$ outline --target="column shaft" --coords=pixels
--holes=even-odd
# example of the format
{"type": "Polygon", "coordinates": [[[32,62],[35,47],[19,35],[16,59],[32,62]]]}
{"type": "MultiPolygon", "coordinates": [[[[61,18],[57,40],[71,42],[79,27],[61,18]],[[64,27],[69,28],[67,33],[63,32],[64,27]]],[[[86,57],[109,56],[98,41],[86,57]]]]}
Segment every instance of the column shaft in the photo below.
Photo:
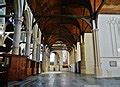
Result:
{"type": "Polygon", "coordinates": [[[85,52],[84,43],[81,43],[80,47],[81,49],[81,72],[82,74],[86,74],[86,63],[85,56],[85,52]]]}
{"type": "Polygon", "coordinates": [[[37,51],[37,61],[40,61],[40,57],[41,49],[41,32],[39,28],[39,34],[38,38],[37,51]]]}
{"type": "Polygon", "coordinates": [[[45,50],[45,46],[43,44],[43,47],[42,56],[43,54],[42,59],[42,72],[45,72],[46,62],[46,57],[45,50]]]}
{"type": "Polygon", "coordinates": [[[37,52],[37,41],[38,43],[37,38],[38,26],[36,24],[33,29],[33,48],[32,55],[32,59],[36,61],[37,60],[36,56],[37,52]]]}
{"type": "Polygon", "coordinates": [[[12,53],[18,55],[19,55],[19,46],[21,34],[21,32],[22,26],[21,28],[22,24],[22,18],[23,8],[24,0],[14,0],[15,14],[15,27],[14,31],[13,44],[13,48],[12,53]]]}
{"type": "Polygon", "coordinates": [[[38,44],[37,47],[37,57],[36,55],[37,59],[38,63],[40,60],[40,51],[41,53],[40,48],[40,44],[38,44]]]}
{"type": "Polygon", "coordinates": [[[99,43],[98,38],[99,40],[98,35],[98,29],[96,28],[96,24],[94,19],[93,22],[93,41],[94,53],[94,57],[95,65],[94,63],[95,69],[96,78],[97,76],[98,78],[102,75],[101,70],[100,60],[99,47],[99,43]]]}
{"type": "Polygon", "coordinates": [[[26,35],[26,45],[25,54],[26,56],[30,56],[30,52],[31,40],[31,34],[29,30],[26,35]]]}

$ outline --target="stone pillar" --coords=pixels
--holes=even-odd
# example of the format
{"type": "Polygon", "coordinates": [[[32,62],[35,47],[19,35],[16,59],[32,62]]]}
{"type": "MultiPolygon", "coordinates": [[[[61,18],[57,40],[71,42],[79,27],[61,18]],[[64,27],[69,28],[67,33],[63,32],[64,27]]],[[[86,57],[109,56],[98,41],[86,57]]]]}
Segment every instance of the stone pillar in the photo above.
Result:
{"type": "Polygon", "coordinates": [[[43,43],[43,47],[42,56],[42,72],[45,72],[45,68],[46,64],[45,65],[46,61],[45,51],[45,47],[43,43]]]}
{"type": "Polygon", "coordinates": [[[69,71],[71,71],[71,51],[69,51],[69,61],[68,59],[69,63],[69,71]]]}
{"type": "Polygon", "coordinates": [[[56,51],[55,56],[54,62],[55,70],[56,71],[60,71],[60,58],[58,53],[56,51]]]}
{"type": "Polygon", "coordinates": [[[42,67],[43,65],[43,70],[44,72],[48,72],[50,63],[50,55],[48,51],[50,49],[46,46],[43,48],[44,50],[43,56],[44,54],[43,59],[42,65],[43,63],[42,67]]]}
{"type": "Polygon", "coordinates": [[[30,56],[30,52],[31,42],[31,36],[32,32],[28,30],[27,32],[26,30],[26,45],[25,54],[26,56],[30,56]]]}
{"type": "Polygon", "coordinates": [[[37,35],[38,29],[38,25],[36,24],[33,29],[33,48],[32,55],[32,59],[36,61],[37,60],[36,56],[37,48],[37,35]]]}
{"type": "Polygon", "coordinates": [[[72,64],[75,64],[76,60],[75,48],[75,45],[72,49],[72,64]]]}
{"type": "MultiPolygon", "coordinates": [[[[62,71],[63,69],[62,65],[63,67],[63,55],[62,50],[56,50],[56,55],[57,53],[56,57],[58,58],[59,56],[59,70],[62,71]]],[[[57,64],[57,61],[56,62],[57,64]]]]}
{"type": "Polygon", "coordinates": [[[95,20],[92,21],[93,25],[93,33],[92,31],[93,35],[93,41],[94,53],[94,57],[95,65],[94,63],[95,73],[97,78],[101,78],[100,77],[102,74],[100,62],[100,54],[99,50],[100,52],[99,47],[99,42],[98,38],[99,40],[98,35],[98,30],[96,26],[95,20]]]}
{"type": "Polygon", "coordinates": [[[69,50],[67,54],[68,58],[68,65],[70,65],[70,54],[69,50]]]}
{"type": "Polygon", "coordinates": [[[39,63],[40,59],[41,47],[41,32],[39,28],[38,42],[37,47],[37,60],[39,63]]]}
{"type": "Polygon", "coordinates": [[[37,48],[36,55],[36,59],[39,63],[40,59],[40,44],[37,44],[37,48]]]}
{"type": "Polygon", "coordinates": [[[45,54],[45,48],[44,39],[44,35],[43,38],[41,38],[43,42],[43,44],[42,49],[43,47],[42,52],[42,72],[45,72],[45,64],[46,62],[45,57],[46,59],[45,54]]]}
{"type": "Polygon", "coordinates": [[[76,56],[75,51],[75,46],[73,47],[72,48],[70,55],[70,60],[71,68],[71,72],[75,72],[75,62],[76,58],[75,60],[76,56]]]}
{"type": "Polygon", "coordinates": [[[76,63],[77,59],[77,46],[74,46],[74,63],[76,63]]]}
{"type": "Polygon", "coordinates": [[[77,59],[77,46],[74,45],[74,52],[73,50],[74,54],[74,62],[73,62],[75,66],[74,65],[75,71],[76,74],[77,72],[77,61],[76,63],[77,59]]]}
{"type": "Polygon", "coordinates": [[[83,41],[80,45],[81,51],[81,74],[86,74],[86,63],[85,54],[85,50],[84,43],[83,41]]]}
{"type": "Polygon", "coordinates": [[[57,60],[58,62],[57,57],[58,57],[57,53],[55,53],[54,64],[55,67],[57,64],[57,60]]]}
{"type": "Polygon", "coordinates": [[[21,28],[23,19],[22,17],[23,11],[24,0],[14,0],[14,5],[15,9],[14,7],[15,11],[15,27],[14,31],[13,44],[13,48],[12,53],[18,55],[19,55],[19,46],[21,34],[21,32],[22,26],[21,28]]]}
{"type": "Polygon", "coordinates": [[[80,42],[77,42],[77,57],[76,62],[81,61],[81,51],[80,46],[80,42]]]}

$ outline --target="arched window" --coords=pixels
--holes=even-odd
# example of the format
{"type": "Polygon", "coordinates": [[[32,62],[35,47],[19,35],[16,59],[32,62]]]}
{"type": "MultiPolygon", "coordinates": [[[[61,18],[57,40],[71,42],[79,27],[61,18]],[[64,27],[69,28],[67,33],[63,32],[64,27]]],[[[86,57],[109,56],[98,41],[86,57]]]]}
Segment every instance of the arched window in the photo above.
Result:
{"type": "Polygon", "coordinates": [[[54,65],[55,55],[55,53],[51,53],[50,58],[50,65],[54,65]]]}

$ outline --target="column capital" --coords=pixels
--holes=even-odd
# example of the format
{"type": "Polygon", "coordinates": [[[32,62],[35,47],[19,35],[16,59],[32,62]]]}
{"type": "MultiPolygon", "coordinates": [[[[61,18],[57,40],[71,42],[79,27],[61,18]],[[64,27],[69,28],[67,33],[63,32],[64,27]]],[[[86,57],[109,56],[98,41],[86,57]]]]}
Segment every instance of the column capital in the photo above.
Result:
{"type": "Polygon", "coordinates": [[[85,45],[84,41],[83,43],[80,43],[80,45],[85,45]]]}
{"type": "Polygon", "coordinates": [[[95,28],[97,29],[92,29],[93,32],[99,31],[99,29],[95,28]]]}
{"type": "Polygon", "coordinates": [[[32,30],[26,30],[26,34],[32,34],[32,30]]]}
{"type": "Polygon", "coordinates": [[[14,19],[16,21],[23,22],[24,18],[23,16],[19,17],[16,16],[14,19]]]}

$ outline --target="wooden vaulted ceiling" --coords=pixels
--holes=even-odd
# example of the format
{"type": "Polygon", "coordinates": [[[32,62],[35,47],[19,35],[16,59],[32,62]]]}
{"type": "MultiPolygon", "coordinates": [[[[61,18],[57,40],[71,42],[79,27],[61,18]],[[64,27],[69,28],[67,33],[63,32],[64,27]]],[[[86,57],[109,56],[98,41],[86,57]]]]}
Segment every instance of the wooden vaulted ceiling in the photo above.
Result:
{"type": "MultiPolygon", "coordinates": [[[[44,37],[43,42],[48,45],[51,46],[57,41],[61,41],[68,46],[73,46],[71,45],[76,44],[76,42],[80,40],[80,35],[84,35],[84,33],[92,32],[91,31],[92,27],[91,23],[91,19],[95,18],[95,17],[98,12],[105,13],[120,13],[120,8],[119,10],[120,4],[120,0],[26,0],[31,9],[35,19],[36,19],[36,22],[32,24],[35,25],[33,24],[37,23],[42,32],[42,36],[44,37]]],[[[13,12],[13,0],[6,0],[7,8],[7,14],[9,14],[11,12],[13,12]]]]}
{"type": "Polygon", "coordinates": [[[109,13],[107,14],[111,13],[116,14],[120,14],[120,0],[106,0],[106,2],[104,6],[102,8],[100,12],[101,13],[109,13]]]}
{"type": "Polygon", "coordinates": [[[91,22],[91,20],[101,7],[103,4],[104,0],[28,0],[28,3],[32,10],[34,17],[35,17],[38,24],[43,34],[44,38],[44,43],[49,44],[47,45],[51,46],[57,41],[61,41],[68,46],[72,46],[73,44],[77,44],[75,43],[80,40],[80,35],[83,35],[85,33],[91,32],[92,27],[91,22]]]}

